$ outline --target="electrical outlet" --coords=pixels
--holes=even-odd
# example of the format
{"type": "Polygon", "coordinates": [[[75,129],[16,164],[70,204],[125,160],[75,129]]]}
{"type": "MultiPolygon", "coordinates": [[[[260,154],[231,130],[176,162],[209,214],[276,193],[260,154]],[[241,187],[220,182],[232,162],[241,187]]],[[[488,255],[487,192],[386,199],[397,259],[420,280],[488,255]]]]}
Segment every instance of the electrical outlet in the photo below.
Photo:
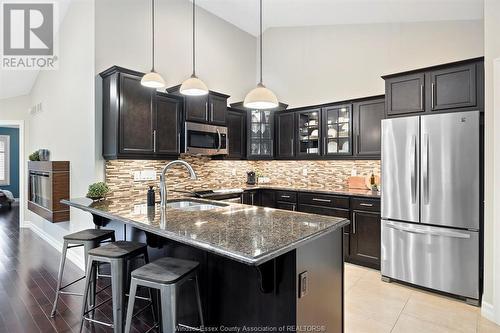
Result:
{"type": "Polygon", "coordinates": [[[303,176],[307,176],[308,175],[308,171],[307,168],[303,168],[302,170],[302,174],[303,176]]]}
{"type": "Polygon", "coordinates": [[[134,171],[133,176],[134,174],[134,181],[140,181],[141,179],[141,171],[134,171]]]}
{"type": "Polygon", "coordinates": [[[141,171],[134,171],[134,181],[149,181],[156,180],[156,174],[155,170],[143,170],[141,171]]]}
{"type": "Polygon", "coordinates": [[[236,170],[234,167],[231,172],[232,176],[236,176],[236,170]]]}

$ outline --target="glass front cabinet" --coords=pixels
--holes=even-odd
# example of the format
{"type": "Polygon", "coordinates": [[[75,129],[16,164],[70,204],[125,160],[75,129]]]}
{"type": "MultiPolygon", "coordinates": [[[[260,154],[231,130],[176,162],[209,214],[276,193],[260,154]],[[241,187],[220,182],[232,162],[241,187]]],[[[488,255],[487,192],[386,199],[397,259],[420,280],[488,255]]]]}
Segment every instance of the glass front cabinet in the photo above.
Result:
{"type": "Polygon", "coordinates": [[[274,154],[273,143],[274,130],[273,111],[271,110],[250,110],[249,113],[248,123],[247,152],[247,157],[250,159],[272,159],[274,154]]]}
{"type": "Polygon", "coordinates": [[[322,118],[323,127],[322,125],[323,139],[323,156],[352,155],[352,107],[349,103],[345,105],[340,105],[322,108],[322,118]]]}
{"type": "Polygon", "coordinates": [[[297,155],[304,157],[312,157],[321,155],[321,109],[313,109],[296,112],[298,137],[297,148],[297,155]]]}

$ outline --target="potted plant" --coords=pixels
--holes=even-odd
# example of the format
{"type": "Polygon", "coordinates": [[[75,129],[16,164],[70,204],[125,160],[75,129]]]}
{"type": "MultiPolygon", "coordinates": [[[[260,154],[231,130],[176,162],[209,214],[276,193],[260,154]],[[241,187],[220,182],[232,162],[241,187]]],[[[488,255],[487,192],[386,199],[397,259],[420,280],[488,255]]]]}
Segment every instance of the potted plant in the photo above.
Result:
{"type": "Polygon", "coordinates": [[[91,184],[89,187],[88,192],[86,196],[91,199],[95,201],[98,201],[104,199],[106,195],[110,190],[108,186],[103,182],[96,182],[98,183],[91,184]]]}

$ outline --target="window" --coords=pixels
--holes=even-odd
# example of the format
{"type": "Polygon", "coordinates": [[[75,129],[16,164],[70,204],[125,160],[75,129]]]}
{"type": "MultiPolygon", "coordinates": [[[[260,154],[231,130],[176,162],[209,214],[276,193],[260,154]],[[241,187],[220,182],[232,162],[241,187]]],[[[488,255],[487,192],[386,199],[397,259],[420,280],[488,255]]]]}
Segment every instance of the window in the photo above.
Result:
{"type": "Polygon", "coordinates": [[[10,166],[9,162],[10,158],[10,153],[9,149],[10,145],[10,137],[6,135],[0,135],[0,185],[10,185],[10,166]]]}

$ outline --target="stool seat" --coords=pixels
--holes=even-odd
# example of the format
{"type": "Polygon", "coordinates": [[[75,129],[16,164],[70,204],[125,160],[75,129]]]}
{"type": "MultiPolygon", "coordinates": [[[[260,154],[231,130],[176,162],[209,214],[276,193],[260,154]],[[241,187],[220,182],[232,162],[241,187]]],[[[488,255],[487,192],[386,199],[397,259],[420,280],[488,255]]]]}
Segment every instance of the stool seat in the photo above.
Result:
{"type": "Polygon", "coordinates": [[[138,242],[126,241],[117,241],[93,249],[89,251],[89,255],[110,258],[122,258],[128,256],[134,256],[138,254],[146,251],[147,245],[143,243],[138,242]]]}
{"type": "Polygon", "coordinates": [[[89,241],[93,240],[98,241],[108,239],[113,235],[114,235],[114,231],[113,230],[101,229],[85,229],[87,230],[83,230],[70,234],[66,235],[63,237],[65,240],[82,241],[89,241]]]}
{"type": "Polygon", "coordinates": [[[168,257],[165,257],[140,267],[131,272],[131,276],[135,278],[161,284],[170,284],[175,283],[194,270],[199,266],[198,262],[168,257]]]}

